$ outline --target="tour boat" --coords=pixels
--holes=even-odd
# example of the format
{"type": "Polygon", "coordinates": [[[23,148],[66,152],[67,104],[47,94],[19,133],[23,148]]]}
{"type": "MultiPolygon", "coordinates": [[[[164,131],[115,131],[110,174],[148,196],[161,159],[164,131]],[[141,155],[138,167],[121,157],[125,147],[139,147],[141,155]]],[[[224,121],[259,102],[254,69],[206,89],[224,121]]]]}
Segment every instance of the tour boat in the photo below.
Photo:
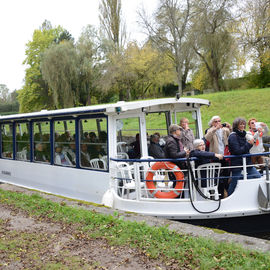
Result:
{"type": "MultiPolygon", "coordinates": [[[[149,137],[156,132],[160,134],[162,142],[166,141],[169,126],[174,123],[179,124],[180,118],[184,117],[189,119],[190,126],[196,138],[202,138],[204,134],[202,129],[201,106],[206,110],[210,106],[210,102],[204,99],[185,97],[160,99],[126,102],[122,101],[112,104],[97,105],[55,110],[43,110],[39,112],[0,116],[1,131],[0,138],[0,181],[11,184],[71,198],[104,205],[119,210],[153,216],[202,224],[214,222],[218,223],[245,218],[250,221],[242,223],[244,227],[250,224],[253,219],[256,227],[261,228],[262,223],[270,228],[270,186],[268,169],[259,179],[247,179],[245,162],[247,155],[243,155],[243,180],[239,180],[236,188],[232,195],[222,199],[218,191],[220,164],[216,163],[200,168],[195,168],[192,159],[187,160],[189,166],[185,171],[174,164],[180,160],[164,159],[155,159],[148,155],[149,137]],[[207,171],[206,187],[202,187],[201,180],[196,178],[201,169],[207,171]]],[[[181,161],[186,163],[186,158],[181,161]]]]}

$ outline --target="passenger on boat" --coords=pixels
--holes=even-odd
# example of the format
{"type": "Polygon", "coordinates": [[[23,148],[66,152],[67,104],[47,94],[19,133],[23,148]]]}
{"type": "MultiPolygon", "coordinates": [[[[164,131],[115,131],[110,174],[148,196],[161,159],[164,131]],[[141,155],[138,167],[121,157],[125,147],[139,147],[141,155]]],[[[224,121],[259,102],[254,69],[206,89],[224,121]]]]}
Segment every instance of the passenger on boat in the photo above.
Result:
{"type": "MultiPolygon", "coordinates": [[[[233,155],[239,155],[248,154],[254,143],[254,139],[246,140],[246,130],[245,132],[246,124],[246,120],[239,117],[234,120],[233,125],[233,131],[230,135],[228,141],[230,153],[233,155]]],[[[235,189],[236,186],[239,179],[243,179],[243,175],[241,174],[243,167],[239,167],[237,168],[232,168],[232,179],[229,185],[228,195],[231,195],[235,189]]],[[[247,170],[247,179],[257,178],[261,177],[260,173],[256,170],[254,166],[250,166],[246,168],[247,170]]],[[[241,156],[237,158],[231,158],[231,166],[243,166],[243,160],[241,156]]],[[[250,157],[246,157],[246,164],[249,165],[253,164],[250,157]]]]}
{"type": "Polygon", "coordinates": [[[205,144],[204,140],[200,139],[196,139],[193,143],[194,147],[194,150],[191,151],[189,156],[192,157],[196,157],[199,159],[195,160],[195,166],[197,167],[200,165],[204,164],[209,163],[212,161],[218,161],[223,159],[223,155],[222,154],[218,154],[213,152],[209,152],[205,151],[205,144]]]}
{"type": "MultiPolygon", "coordinates": [[[[222,154],[218,154],[213,152],[209,152],[205,151],[205,144],[204,140],[200,139],[197,139],[193,141],[194,148],[195,149],[190,152],[190,157],[195,157],[198,159],[196,160],[195,161],[195,168],[196,168],[201,165],[209,163],[213,161],[219,161],[223,159],[223,155],[222,154]]],[[[201,172],[201,175],[202,177],[205,181],[202,182],[202,187],[206,187],[205,182],[206,182],[206,177],[205,172],[201,172]]]]}
{"type": "Polygon", "coordinates": [[[154,134],[150,136],[150,144],[148,148],[148,152],[149,156],[151,156],[157,159],[160,159],[165,158],[165,154],[164,151],[159,142],[160,141],[160,137],[159,133],[154,133],[154,134]]]}
{"type": "Polygon", "coordinates": [[[88,152],[87,144],[86,143],[82,143],[81,146],[81,156],[80,154],[81,160],[81,166],[84,167],[90,167],[90,156],[88,152]]]}
{"type": "MultiPolygon", "coordinates": [[[[175,159],[180,158],[184,158],[188,156],[190,152],[188,149],[184,148],[183,144],[181,143],[180,138],[181,133],[180,126],[179,126],[175,124],[171,124],[169,128],[169,135],[166,141],[166,143],[164,149],[165,154],[166,158],[170,158],[175,159]]],[[[185,162],[175,162],[175,164],[181,168],[186,167],[185,164],[185,162]]]]}
{"type": "Polygon", "coordinates": [[[88,150],[87,150],[91,157],[92,158],[98,158],[100,154],[100,148],[97,143],[98,143],[98,139],[96,134],[95,132],[91,132],[88,134],[89,139],[84,140],[84,143],[86,143],[88,150]]]}
{"type": "Polygon", "coordinates": [[[55,146],[55,164],[65,166],[71,166],[72,164],[68,157],[67,156],[67,155],[62,152],[62,145],[58,143],[56,143],[55,146]]]}
{"type": "Polygon", "coordinates": [[[190,149],[188,150],[192,150],[194,149],[193,142],[195,138],[193,132],[189,127],[189,121],[188,119],[183,117],[183,118],[180,119],[180,129],[181,133],[180,138],[181,142],[185,148],[190,149]]]}
{"type": "Polygon", "coordinates": [[[46,157],[46,152],[44,151],[44,147],[43,143],[37,143],[35,146],[35,161],[44,162],[49,162],[49,160],[47,156],[46,157]]]}
{"type": "MultiPolygon", "coordinates": [[[[263,144],[263,136],[265,136],[268,132],[269,131],[268,127],[265,123],[261,122],[258,122],[256,118],[252,118],[248,120],[249,130],[247,133],[249,135],[253,136],[254,140],[254,144],[250,150],[250,153],[253,154],[263,153],[265,150],[263,144]]],[[[264,162],[263,156],[253,156],[252,155],[251,160],[253,164],[263,164],[264,162]]],[[[261,171],[261,173],[264,167],[263,165],[260,166],[261,171]]]]}
{"type": "Polygon", "coordinates": [[[221,118],[218,116],[213,116],[209,122],[208,124],[210,128],[208,129],[205,138],[208,142],[209,140],[209,150],[210,152],[214,152],[220,154],[224,154],[225,147],[228,145],[228,137],[230,133],[230,124],[226,123],[222,124],[221,122],[221,118]]]}
{"type": "MultiPolygon", "coordinates": [[[[206,144],[208,141],[209,145],[209,151],[218,154],[226,155],[228,151],[228,138],[231,131],[231,125],[228,123],[221,123],[221,118],[218,116],[213,116],[209,122],[209,124],[208,122],[209,128],[205,136],[206,144]]],[[[220,161],[222,165],[221,178],[219,182],[219,193],[223,195],[222,196],[226,197],[227,195],[228,184],[230,173],[230,169],[225,169],[225,167],[229,166],[229,161],[225,159],[224,159],[220,161]]]]}
{"type": "Polygon", "coordinates": [[[74,165],[76,165],[76,146],[75,141],[71,141],[69,145],[69,148],[67,148],[66,153],[69,159],[72,163],[74,165]]]}
{"type": "Polygon", "coordinates": [[[136,140],[129,145],[132,147],[128,152],[129,158],[132,159],[140,158],[141,157],[140,144],[140,137],[139,133],[137,133],[135,139],[136,140]]]}

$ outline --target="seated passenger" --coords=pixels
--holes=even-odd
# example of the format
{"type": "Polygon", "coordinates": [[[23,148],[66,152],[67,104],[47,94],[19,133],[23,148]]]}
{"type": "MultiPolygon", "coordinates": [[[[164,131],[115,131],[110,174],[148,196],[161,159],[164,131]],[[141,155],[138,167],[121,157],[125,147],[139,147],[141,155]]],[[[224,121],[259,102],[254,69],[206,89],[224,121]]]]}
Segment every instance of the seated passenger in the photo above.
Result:
{"type": "Polygon", "coordinates": [[[73,165],[76,165],[76,146],[75,141],[71,141],[68,148],[67,148],[65,152],[66,152],[66,154],[71,162],[72,162],[73,165]]]}
{"type": "MultiPolygon", "coordinates": [[[[190,157],[195,157],[198,159],[196,160],[195,161],[195,168],[196,168],[201,165],[209,163],[213,161],[218,161],[223,159],[223,155],[222,154],[218,154],[213,152],[209,152],[205,151],[205,147],[206,148],[204,140],[200,139],[196,139],[193,143],[194,148],[195,149],[190,152],[190,157]]],[[[206,187],[206,175],[205,171],[202,171],[201,174],[202,182],[202,187],[206,187]]]]}
{"type": "Polygon", "coordinates": [[[129,150],[128,153],[130,159],[134,159],[139,158],[141,157],[140,142],[140,137],[139,133],[137,133],[135,139],[136,140],[129,145],[133,148],[129,150]]]}
{"type": "Polygon", "coordinates": [[[44,150],[43,145],[42,143],[37,143],[35,146],[35,161],[45,162],[49,162],[49,161],[44,150]]]}
{"type": "MultiPolygon", "coordinates": [[[[230,153],[233,155],[238,155],[249,154],[250,150],[254,144],[254,138],[250,138],[247,142],[245,129],[246,127],[246,120],[239,117],[234,120],[233,125],[233,131],[230,135],[228,140],[230,153]]],[[[232,194],[237,184],[238,180],[243,178],[242,172],[243,160],[242,156],[240,157],[231,159],[231,166],[240,166],[236,168],[232,168],[232,179],[229,185],[228,196],[232,194]]],[[[256,170],[254,166],[246,167],[247,173],[247,179],[257,178],[261,177],[260,173],[256,170]]],[[[252,163],[250,157],[246,157],[246,164],[251,165],[252,163]]]]}
{"type": "Polygon", "coordinates": [[[60,144],[56,143],[55,146],[55,164],[65,166],[71,166],[72,164],[71,162],[65,153],[62,152],[62,146],[60,144]]]}
{"type": "Polygon", "coordinates": [[[90,167],[90,156],[88,152],[87,145],[84,143],[82,143],[81,146],[81,152],[80,156],[81,160],[81,166],[84,167],[90,167]]]}
{"type": "Polygon", "coordinates": [[[151,156],[157,159],[160,159],[165,158],[165,154],[164,151],[161,146],[159,142],[160,140],[160,136],[156,133],[152,135],[151,134],[150,140],[150,144],[148,149],[148,153],[150,157],[151,156]]]}

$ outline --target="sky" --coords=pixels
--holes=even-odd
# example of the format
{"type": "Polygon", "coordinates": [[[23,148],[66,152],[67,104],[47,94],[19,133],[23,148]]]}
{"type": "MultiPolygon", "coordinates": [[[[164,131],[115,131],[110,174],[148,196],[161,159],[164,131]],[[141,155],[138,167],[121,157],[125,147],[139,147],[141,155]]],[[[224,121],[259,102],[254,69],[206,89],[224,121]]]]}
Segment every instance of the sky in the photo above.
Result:
{"type": "MultiPolygon", "coordinates": [[[[99,27],[99,0],[48,0],[44,1],[38,0],[0,0],[0,35],[1,39],[0,44],[0,84],[5,84],[10,91],[22,88],[26,65],[22,64],[25,59],[25,45],[32,40],[32,36],[35,29],[39,29],[45,19],[51,22],[53,28],[59,25],[64,28],[77,40],[83,28],[89,24],[99,27]]],[[[126,23],[128,33],[131,39],[135,39],[141,41],[146,38],[141,29],[137,23],[137,16],[136,11],[143,6],[150,15],[157,7],[158,0],[122,0],[122,13],[126,23]]]]}

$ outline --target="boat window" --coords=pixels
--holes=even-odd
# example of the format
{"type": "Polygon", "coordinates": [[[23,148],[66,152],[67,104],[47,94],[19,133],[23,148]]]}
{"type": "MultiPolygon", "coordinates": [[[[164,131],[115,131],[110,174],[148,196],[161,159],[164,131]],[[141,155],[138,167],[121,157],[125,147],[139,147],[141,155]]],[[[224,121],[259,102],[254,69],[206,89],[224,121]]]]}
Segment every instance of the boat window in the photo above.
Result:
{"type": "Polygon", "coordinates": [[[11,124],[2,124],[1,127],[2,143],[1,147],[2,151],[1,156],[4,158],[13,158],[13,125],[11,124]]]}
{"type": "Polygon", "coordinates": [[[116,120],[117,136],[117,158],[122,159],[136,159],[141,157],[141,148],[140,137],[139,118],[137,117],[131,117],[129,118],[124,118],[118,119],[116,120]]]}
{"type": "Polygon", "coordinates": [[[51,160],[50,138],[50,125],[49,121],[43,121],[41,122],[34,122],[33,124],[33,128],[34,156],[33,160],[36,162],[42,162],[49,163],[51,160]]]}
{"type": "Polygon", "coordinates": [[[19,160],[30,160],[30,139],[29,124],[28,122],[26,123],[16,123],[16,159],[19,160]]]}
{"type": "MultiPolygon", "coordinates": [[[[189,128],[192,130],[195,137],[197,140],[200,137],[199,134],[197,118],[197,114],[196,111],[190,111],[188,112],[177,112],[176,115],[176,122],[179,126],[180,122],[180,119],[183,118],[187,118],[189,122],[189,128]]],[[[173,120],[174,122],[174,119],[173,120]]]]}
{"type": "Polygon", "coordinates": [[[68,120],[54,121],[54,162],[56,165],[67,166],[75,166],[76,164],[76,154],[75,133],[75,120],[69,119],[71,120],[68,120]]]}
{"type": "MultiPolygon", "coordinates": [[[[146,120],[146,126],[148,137],[149,139],[150,137],[150,136],[156,133],[159,133],[160,137],[160,145],[163,146],[164,146],[167,138],[168,132],[168,127],[169,123],[167,123],[168,121],[168,112],[159,112],[157,113],[150,113],[146,114],[145,118],[146,120]]],[[[150,144],[149,140],[148,142],[148,146],[150,144]]]]}
{"type": "Polygon", "coordinates": [[[107,144],[108,140],[107,129],[107,118],[88,118],[86,119],[81,119],[80,122],[80,166],[84,168],[98,169],[103,170],[107,170],[107,144]]]}

